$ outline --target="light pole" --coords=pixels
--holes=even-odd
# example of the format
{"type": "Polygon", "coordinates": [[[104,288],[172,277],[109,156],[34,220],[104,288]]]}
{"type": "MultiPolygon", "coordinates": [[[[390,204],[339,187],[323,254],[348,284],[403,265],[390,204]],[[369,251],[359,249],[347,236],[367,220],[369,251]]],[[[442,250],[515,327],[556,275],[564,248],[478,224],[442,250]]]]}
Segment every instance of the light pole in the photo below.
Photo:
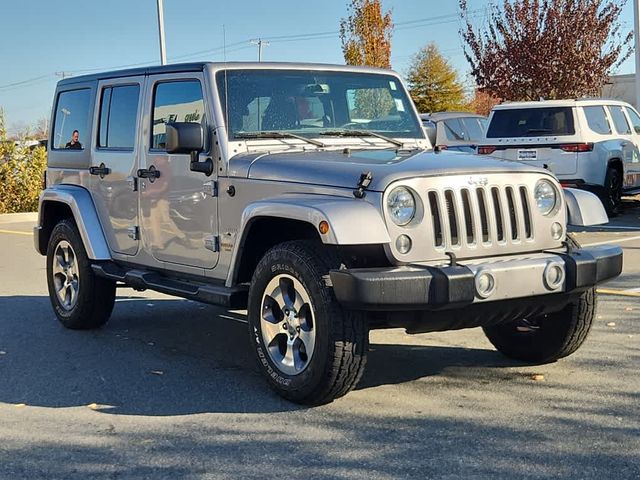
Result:
{"type": "Polygon", "coordinates": [[[269,42],[262,39],[263,38],[257,38],[259,39],[251,40],[251,44],[253,45],[257,45],[258,47],[258,61],[261,62],[262,60],[262,52],[263,46],[269,46],[269,42]]]}
{"type": "Polygon", "coordinates": [[[165,38],[164,25],[163,0],[157,0],[157,13],[158,19],[159,39],[160,47],[161,65],[166,65],[166,53],[165,38]]]}
{"type": "Polygon", "coordinates": [[[60,133],[58,134],[59,138],[59,148],[62,148],[63,140],[64,125],[66,119],[71,113],[68,109],[63,107],[61,111],[63,114],[63,120],[62,118],[60,133]]]}

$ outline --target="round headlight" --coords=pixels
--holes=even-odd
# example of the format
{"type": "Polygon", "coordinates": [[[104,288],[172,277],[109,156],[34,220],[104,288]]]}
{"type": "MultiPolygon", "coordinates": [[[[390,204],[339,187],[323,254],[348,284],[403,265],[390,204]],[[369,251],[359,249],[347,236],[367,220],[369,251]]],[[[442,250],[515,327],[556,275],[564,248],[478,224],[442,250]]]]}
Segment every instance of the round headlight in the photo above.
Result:
{"type": "Polygon", "coordinates": [[[387,198],[387,209],[391,218],[396,225],[403,226],[408,224],[414,217],[416,210],[416,202],[411,192],[406,187],[398,187],[393,189],[387,198]]]}
{"type": "Polygon", "coordinates": [[[534,195],[537,207],[542,215],[548,216],[555,211],[558,200],[558,192],[552,183],[547,180],[541,180],[536,184],[534,195]]]}

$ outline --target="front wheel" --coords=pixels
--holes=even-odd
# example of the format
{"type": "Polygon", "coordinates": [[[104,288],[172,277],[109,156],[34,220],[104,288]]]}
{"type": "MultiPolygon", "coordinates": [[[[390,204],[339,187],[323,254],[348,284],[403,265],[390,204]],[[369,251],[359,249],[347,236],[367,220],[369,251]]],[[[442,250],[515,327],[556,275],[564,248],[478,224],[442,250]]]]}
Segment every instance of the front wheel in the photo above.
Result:
{"type": "Polygon", "coordinates": [[[49,294],[52,306],[59,321],[66,327],[72,329],[90,329],[99,327],[108,321],[114,306],[116,289],[115,282],[96,276],[92,269],[79,233],[74,222],[70,220],[63,220],[54,227],[49,241],[47,253],[47,277],[49,294]]]}
{"type": "Polygon", "coordinates": [[[332,289],[325,280],[331,269],[339,268],[341,262],[321,245],[306,241],[292,241],[275,246],[264,255],[254,273],[249,294],[249,330],[252,346],[257,358],[259,367],[272,388],[283,397],[297,403],[315,405],[327,403],[345,394],[356,386],[364,370],[368,345],[368,330],[365,315],[345,310],[338,304],[332,289]]]}

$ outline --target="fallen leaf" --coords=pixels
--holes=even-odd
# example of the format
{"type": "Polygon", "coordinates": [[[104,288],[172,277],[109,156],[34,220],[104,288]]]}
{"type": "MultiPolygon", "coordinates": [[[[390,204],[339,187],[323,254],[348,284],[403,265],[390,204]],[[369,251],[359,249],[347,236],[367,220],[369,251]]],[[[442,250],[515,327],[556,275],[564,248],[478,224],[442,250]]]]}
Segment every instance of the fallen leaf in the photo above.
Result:
{"type": "Polygon", "coordinates": [[[151,374],[156,375],[163,375],[164,373],[163,371],[157,370],[154,370],[150,371],[151,374]]]}
{"type": "Polygon", "coordinates": [[[601,319],[604,317],[601,315],[597,315],[597,319],[601,319]]]}
{"type": "Polygon", "coordinates": [[[0,351],[0,355],[6,355],[7,352],[5,351],[0,351]]]}
{"type": "Polygon", "coordinates": [[[155,344],[154,342],[148,342],[147,345],[152,346],[156,345],[155,344]]]}
{"type": "Polygon", "coordinates": [[[90,403],[92,404],[87,405],[88,408],[92,410],[97,410],[99,408],[98,404],[94,403],[90,403]]]}
{"type": "Polygon", "coordinates": [[[533,374],[531,377],[532,380],[537,381],[544,381],[545,379],[544,375],[542,374],[533,374]]]}
{"type": "Polygon", "coordinates": [[[627,307],[626,306],[625,311],[633,311],[633,308],[631,307],[627,307]]]}
{"type": "Polygon", "coordinates": [[[614,322],[609,322],[608,324],[607,322],[607,327],[615,327],[616,325],[616,323],[614,322]]]}
{"type": "Polygon", "coordinates": [[[17,408],[22,408],[26,407],[26,404],[22,403],[17,404],[13,405],[17,408]]]}

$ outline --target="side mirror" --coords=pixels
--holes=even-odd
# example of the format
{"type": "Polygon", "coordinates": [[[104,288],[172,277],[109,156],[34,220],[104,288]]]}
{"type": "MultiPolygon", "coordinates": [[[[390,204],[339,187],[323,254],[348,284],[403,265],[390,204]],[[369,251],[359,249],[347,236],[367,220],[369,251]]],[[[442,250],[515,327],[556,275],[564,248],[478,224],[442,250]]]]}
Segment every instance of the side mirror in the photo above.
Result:
{"type": "Polygon", "coordinates": [[[166,142],[165,146],[167,153],[176,154],[190,154],[193,152],[200,153],[204,148],[204,132],[201,124],[197,123],[181,122],[175,122],[166,124],[166,142]]]}
{"type": "Polygon", "coordinates": [[[166,125],[166,152],[172,154],[190,154],[191,159],[190,166],[191,171],[203,173],[209,177],[214,171],[212,158],[208,158],[204,161],[200,162],[198,156],[204,149],[204,130],[201,124],[197,123],[183,122],[174,122],[166,125]]]}

